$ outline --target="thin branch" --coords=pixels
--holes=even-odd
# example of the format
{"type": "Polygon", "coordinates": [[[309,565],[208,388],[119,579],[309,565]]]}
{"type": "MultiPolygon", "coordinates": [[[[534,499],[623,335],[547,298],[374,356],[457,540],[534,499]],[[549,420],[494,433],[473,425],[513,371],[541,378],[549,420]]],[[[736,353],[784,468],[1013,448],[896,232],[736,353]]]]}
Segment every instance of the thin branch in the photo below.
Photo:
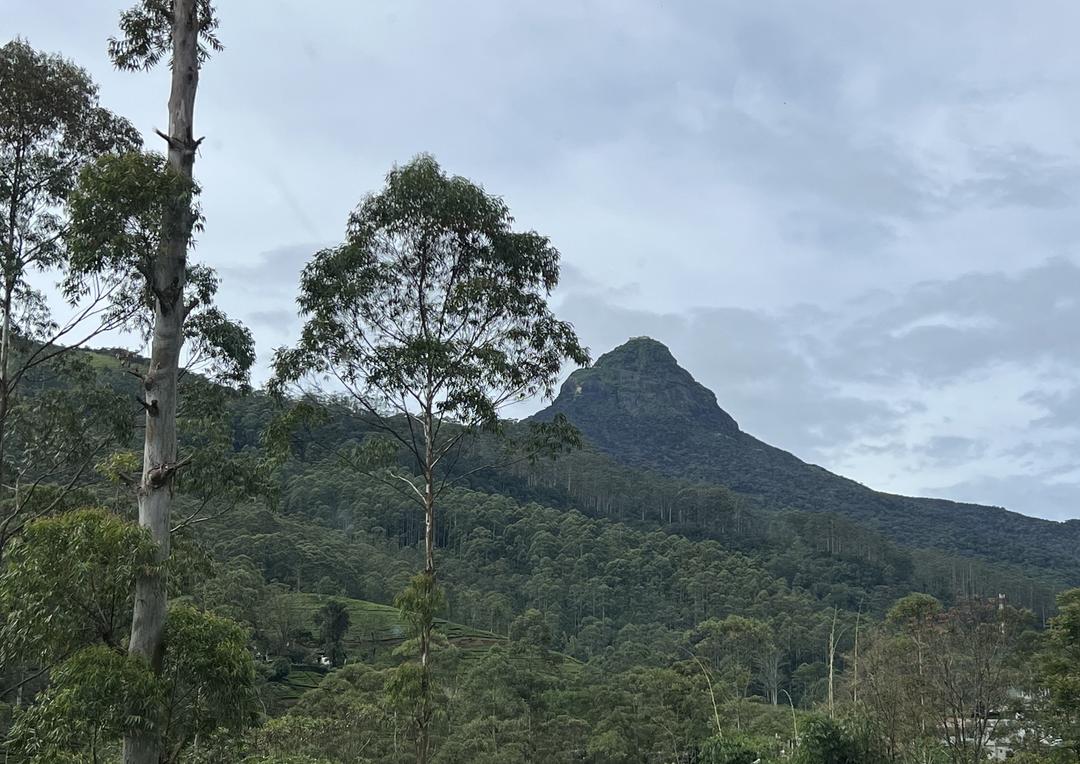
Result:
{"type": "Polygon", "coordinates": [[[17,683],[6,688],[0,691],[0,699],[11,692],[18,689],[41,676],[51,669],[56,663],[47,665],[36,672],[17,683]]]}
{"type": "Polygon", "coordinates": [[[189,526],[219,518],[234,509],[240,503],[240,498],[236,498],[233,502],[223,509],[213,514],[202,517],[197,517],[206,507],[213,497],[208,497],[202,501],[197,509],[178,524],[170,530],[171,533],[175,533],[184,528],[189,526]]]}

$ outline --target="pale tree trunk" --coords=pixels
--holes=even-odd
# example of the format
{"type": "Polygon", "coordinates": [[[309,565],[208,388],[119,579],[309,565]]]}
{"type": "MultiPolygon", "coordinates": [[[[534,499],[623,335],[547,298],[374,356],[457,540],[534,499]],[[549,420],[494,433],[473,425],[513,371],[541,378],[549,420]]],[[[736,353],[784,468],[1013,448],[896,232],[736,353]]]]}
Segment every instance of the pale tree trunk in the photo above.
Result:
{"type": "MultiPolygon", "coordinates": [[[[434,532],[435,518],[435,435],[434,431],[433,398],[429,390],[426,400],[427,404],[423,413],[424,449],[424,467],[425,555],[425,567],[424,572],[431,580],[433,596],[436,577],[434,552],[435,538],[434,532]]],[[[433,639],[433,622],[425,622],[420,636],[421,690],[422,697],[417,745],[417,764],[426,764],[430,753],[430,724],[433,713],[431,696],[430,661],[431,644],[433,639]]]]}
{"type": "Polygon", "coordinates": [[[856,706],[859,701],[859,689],[858,685],[859,679],[858,671],[859,651],[859,634],[861,622],[861,616],[863,605],[862,599],[860,601],[859,608],[855,625],[854,640],[853,682],[853,702],[856,706]]]}
{"type": "MultiPolygon", "coordinates": [[[[2,331],[0,329],[0,488],[5,483],[4,464],[8,418],[13,390],[10,381],[10,359],[12,339],[12,314],[17,273],[19,269],[18,257],[20,253],[16,246],[16,229],[21,193],[21,151],[16,150],[10,193],[4,272],[2,331]]],[[[0,524],[0,561],[2,561],[8,535],[9,524],[13,522],[19,511],[17,505],[9,508],[9,513],[0,524]]]]}
{"type": "Polygon", "coordinates": [[[781,655],[778,649],[772,648],[766,655],[764,663],[763,677],[766,687],[768,698],[772,705],[778,705],[778,698],[780,690],[780,663],[781,655]]]}
{"type": "MultiPolygon", "coordinates": [[[[5,278],[3,297],[3,322],[0,331],[0,491],[7,476],[5,472],[5,465],[7,430],[7,424],[13,390],[10,381],[10,365],[13,297],[15,284],[12,276],[5,278]]],[[[16,519],[20,510],[16,500],[8,510],[0,525],[0,561],[3,560],[4,550],[8,541],[9,527],[19,527],[16,519]]],[[[12,243],[15,236],[12,232],[12,243]]],[[[12,258],[14,253],[12,244],[12,258]]]]}
{"type": "MultiPolygon", "coordinates": [[[[176,426],[178,372],[183,335],[186,258],[193,221],[190,196],[186,195],[166,207],[162,245],[152,269],[152,291],[154,295],[154,327],[149,368],[144,381],[146,415],[143,466],[138,498],[140,526],[148,529],[157,548],[157,561],[164,564],[170,552],[170,515],[174,473],[178,469],[176,426]]],[[[168,159],[170,168],[190,180],[197,143],[193,136],[193,109],[198,80],[198,37],[197,0],[174,0],[172,27],[173,60],[169,112],[168,159]]],[[[160,671],[164,652],[164,633],[167,605],[166,578],[163,566],[154,572],[141,574],[137,580],[129,652],[147,659],[155,671],[160,671]]],[[[125,736],[123,752],[124,764],[158,764],[162,745],[157,735],[134,730],[125,736]]]]}
{"type": "Polygon", "coordinates": [[[830,716],[834,716],[834,695],[835,655],[837,639],[836,632],[837,611],[834,607],[834,615],[829,637],[828,652],[828,686],[827,705],[830,716]]]}
{"type": "Polygon", "coordinates": [[[431,433],[432,427],[430,421],[425,421],[425,428],[426,443],[425,448],[425,478],[424,499],[425,521],[425,572],[433,578],[435,577],[435,561],[434,557],[435,537],[434,532],[435,520],[434,453],[431,433]]]}

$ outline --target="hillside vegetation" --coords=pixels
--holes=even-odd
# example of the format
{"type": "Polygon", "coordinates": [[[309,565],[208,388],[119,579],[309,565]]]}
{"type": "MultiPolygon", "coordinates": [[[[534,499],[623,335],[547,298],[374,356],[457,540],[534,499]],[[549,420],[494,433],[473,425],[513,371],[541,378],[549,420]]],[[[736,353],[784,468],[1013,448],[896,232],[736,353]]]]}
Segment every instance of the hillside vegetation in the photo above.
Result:
{"type": "Polygon", "coordinates": [[[1040,573],[1073,585],[1080,583],[1080,521],[1056,522],[1024,516],[1001,508],[884,494],[805,462],[746,433],[717,404],[715,396],[678,365],[665,345],[648,338],[636,338],[600,357],[591,368],[575,371],[563,385],[559,395],[537,418],[548,419],[559,413],[567,416],[595,445],[621,462],[689,480],[720,484],[768,508],[828,512],[846,516],[906,546],[939,549],[968,557],[1014,563],[1032,575],[1040,573]]]}

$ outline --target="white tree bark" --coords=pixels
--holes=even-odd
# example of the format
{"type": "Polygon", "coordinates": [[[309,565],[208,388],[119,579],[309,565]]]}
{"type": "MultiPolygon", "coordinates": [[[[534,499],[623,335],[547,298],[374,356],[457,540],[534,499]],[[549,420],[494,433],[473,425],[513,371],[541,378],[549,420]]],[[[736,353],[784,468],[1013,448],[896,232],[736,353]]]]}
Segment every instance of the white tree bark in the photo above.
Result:
{"type": "MultiPolygon", "coordinates": [[[[187,253],[193,221],[191,198],[177,199],[164,214],[162,247],[153,266],[152,285],[155,313],[150,365],[144,381],[146,417],[142,479],[139,488],[139,523],[149,531],[157,547],[158,562],[165,563],[170,553],[170,515],[173,493],[173,477],[178,468],[176,424],[178,375],[185,314],[184,293],[187,253]]],[[[193,136],[193,108],[199,77],[197,0],[174,0],[172,26],[173,63],[169,109],[168,160],[171,169],[190,179],[197,144],[193,136]]],[[[166,577],[163,569],[140,576],[137,581],[129,653],[145,657],[156,671],[160,671],[164,653],[163,640],[167,607],[166,577]]],[[[159,764],[161,743],[157,735],[131,733],[125,737],[123,753],[124,764],[159,764]]]]}

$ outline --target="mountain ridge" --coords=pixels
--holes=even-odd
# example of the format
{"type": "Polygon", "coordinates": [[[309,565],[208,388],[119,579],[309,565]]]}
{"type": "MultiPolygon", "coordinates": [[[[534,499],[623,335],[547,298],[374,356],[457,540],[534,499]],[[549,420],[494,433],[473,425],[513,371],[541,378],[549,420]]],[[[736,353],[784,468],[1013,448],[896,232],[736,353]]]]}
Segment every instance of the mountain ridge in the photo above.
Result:
{"type": "Polygon", "coordinates": [[[681,366],[663,343],[649,337],[636,337],[601,356],[593,366],[572,372],[551,405],[532,417],[542,422],[562,413],[597,447],[626,465],[651,468],[672,476],[722,485],[738,493],[759,499],[767,508],[840,513],[879,529],[905,545],[948,549],[968,556],[1006,560],[1065,574],[1069,582],[1080,582],[1080,562],[1075,551],[1080,543],[1080,521],[1062,522],[1027,516],[1002,507],[885,493],[804,461],[741,430],[733,417],[721,408],[714,395],[681,366]]]}

